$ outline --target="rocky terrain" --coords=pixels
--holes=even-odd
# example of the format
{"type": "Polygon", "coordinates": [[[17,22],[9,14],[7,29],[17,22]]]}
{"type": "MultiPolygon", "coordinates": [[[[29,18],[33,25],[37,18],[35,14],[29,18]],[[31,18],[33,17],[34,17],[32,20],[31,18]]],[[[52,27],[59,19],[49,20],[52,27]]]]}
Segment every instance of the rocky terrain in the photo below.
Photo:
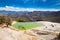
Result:
{"type": "MultiPolygon", "coordinates": [[[[44,24],[42,27],[39,27],[39,28],[34,28],[30,30],[25,30],[25,31],[17,30],[10,27],[2,27],[0,26],[0,40],[58,40],[58,39],[55,39],[60,32],[60,23],[52,23],[52,22],[46,22],[46,21],[42,21],[43,24],[44,24]]],[[[38,21],[37,23],[39,23],[38,21]]],[[[60,39],[59,40],[60,40],[60,39]]]]}
{"type": "Polygon", "coordinates": [[[36,40],[38,39],[34,36],[32,36],[25,34],[21,31],[12,30],[12,29],[4,27],[5,28],[0,28],[0,40],[36,40]]]}

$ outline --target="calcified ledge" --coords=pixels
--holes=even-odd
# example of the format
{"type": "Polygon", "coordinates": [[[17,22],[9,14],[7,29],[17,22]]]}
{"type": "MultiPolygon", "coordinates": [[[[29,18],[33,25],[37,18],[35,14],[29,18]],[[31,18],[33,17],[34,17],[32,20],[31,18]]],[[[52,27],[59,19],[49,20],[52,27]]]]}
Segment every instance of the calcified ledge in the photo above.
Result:
{"type": "MultiPolygon", "coordinates": [[[[42,40],[40,39],[46,40],[50,40],[56,38],[54,37],[58,37],[56,36],[58,35],[60,31],[60,26],[59,28],[60,24],[58,23],[49,22],[45,21],[41,21],[44,25],[42,27],[34,28],[30,30],[27,30],[23,31],[14,29],[9,26],[10,27],[0,27],[0,40],[42,40]],[[55,26],[53,28],[51,25],[51,24],[55,26]]],[[[38,21],[37,23],[39,23],[38,21]]]]}

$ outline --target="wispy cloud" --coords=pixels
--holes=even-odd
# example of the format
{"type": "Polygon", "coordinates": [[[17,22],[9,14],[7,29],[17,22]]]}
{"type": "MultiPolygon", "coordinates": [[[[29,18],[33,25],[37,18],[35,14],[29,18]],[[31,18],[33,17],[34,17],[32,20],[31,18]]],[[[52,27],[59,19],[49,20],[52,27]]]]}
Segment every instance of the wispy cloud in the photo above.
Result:
{"type": "Polygon", "coordinates": [[[60,3],[55,4],[58,5],[60,5],[60,3]]]}
{"type": "Polygon", "coordinates": [[[60,5],[60,0],[57,0],[55,6],[56,6],[60,5]]]}
{"type": "Polygon", "coordinates": [[[46,2],[48,0],[43,0],[41,1],[46,2]]]}
{"type": "Polygon", "coordinates": [[[31,0],[33,1],[29,0],[23,0],[24,3],[31,2],[34,4],[36,2],[40,0],[31,0]]]}
{"type": "Polygon", "coordinates": [[[60,11],[60,9],[49,9],[37,8],[22,8],[9,6],[4,6],[6,7],[0,7],[0,10],[11,11],[60,11]]]}
{"type": "Polygon", "coordinates": [[[23,0],[24,4],[25,3],[29,1],[31,0],[23,0]]]}

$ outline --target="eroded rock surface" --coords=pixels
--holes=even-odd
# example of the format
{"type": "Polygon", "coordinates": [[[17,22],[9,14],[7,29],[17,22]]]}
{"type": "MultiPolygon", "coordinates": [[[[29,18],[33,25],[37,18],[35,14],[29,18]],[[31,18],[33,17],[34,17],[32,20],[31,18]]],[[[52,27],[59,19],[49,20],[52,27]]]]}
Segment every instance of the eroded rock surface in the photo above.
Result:
{"type": "Polygon", "coordinates": [[[12,29],[4,27],[5,28],[0,28],[0,40],[37,40],[37,39],[29,35],[25,34],[21,31],[12,30],[12,29]]]}

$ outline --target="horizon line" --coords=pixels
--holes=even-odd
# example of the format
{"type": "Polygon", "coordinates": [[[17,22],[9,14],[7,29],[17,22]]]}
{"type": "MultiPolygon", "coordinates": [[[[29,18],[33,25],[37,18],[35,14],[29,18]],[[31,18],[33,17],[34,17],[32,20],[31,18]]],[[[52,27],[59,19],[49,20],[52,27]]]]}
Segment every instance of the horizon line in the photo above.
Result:
{"type": "Polygon", "coordinates": [[[16,7],[10,6],[6,6],[4,7],[0,7],[0,11],[4,10],[7,11],[60,11],[60,9],[48,8],[50,9],[42,8],[26,8],[16,7]]]}

